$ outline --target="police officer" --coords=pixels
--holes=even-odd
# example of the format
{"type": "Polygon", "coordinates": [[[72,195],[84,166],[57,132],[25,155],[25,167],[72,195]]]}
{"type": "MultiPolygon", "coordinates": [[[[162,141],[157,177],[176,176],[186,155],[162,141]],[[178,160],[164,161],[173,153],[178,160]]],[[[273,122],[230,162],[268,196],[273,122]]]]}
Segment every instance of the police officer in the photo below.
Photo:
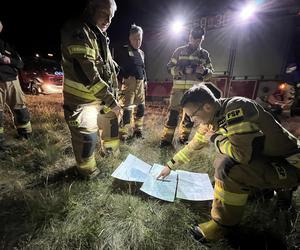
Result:
{"type": "MultiPolygon", "coordinates": [[[[173,54],[167,66],[168,70],[173,77],[173,86],[170,98],[170,104],[168,110],[167,118],[164,126],[163,133],[161,138],[160,147],[168,146],[172,144],[174,133],[177,126],[179,114],[181,110],[180,101],[185,91],[200,81],[206,81],[210,79],[212,75],[213,69],[209,55],[207,51],[201,47],[202,42],[204,38],[205,32],[203,28],[200,27],[196,27],[191,30],[189,37],[189,42],[187,45],[177,48],[173,54]]],[[[180,123],[179,134],[179,142],[184,145],[188,140],[193,124],[189,117],[184,114],[180,123]]]]}
{"type": "MultiPolygon", "coordinates": [[[[18,77],[18,70],[23,67],[23,63],[20,57],[16,51],[7,43],[0,39],[0,150],[5,150],[4,139],[4,127],[3,129],[4,110],[5,104],[9,107],[13,114],[14,118],[14,123],[17,129],[18,134],[22,138],[28,139],[30,136],[32,131],[29,112],[25,104],[25,98],[23,93],[21,89],[18,77]]],[[[3,28],[1,21],[0,22],[0,34],[3,28]]]]}
{"type": "Polygon", "coordinates": [[[121,137],[125,140],[134,135],[140,139],[142,136],[143,122],[145,106],[145,92],[146,78],[144,52],[140,49],[143,37],[143,31],[141,27],[134,24],[131,27],[129,31],[129,44],[123,46],[121,50],[116,55],[116,60],[120,67],[119,78],[121,82],[120,102],[123,109],[123,118],[120,131],[121,137]],[[131,117],[136,106],[136,109],[133,126],[134,130],[133,132],[131,128],[131,117]]]}
{"type": "Polygon", "coordinates": [[[289,206],[292,192],[300,183],[300,141],[287,131],[278,123],[274,119],[271,114],[267,112],[258,104],[254,101],[243,97],[223,98],[217,100],[206,86],[201,84],[190,89],[182,96],[181,104],[185,112],[190,116],[193,121],[201,124],[192,140],[170,160],[157,178],[168,176],[172,168],[176,169],[181,164],[190,162],[193,152],[207,146],[209,142],[214,143],[217,152],[217,156],[214,163],[215,175],[214,198],[211,213],[212,219],[193,228],[194,236],[210,241],[222,238],[236,225],[240,222],[250,191],[257,189],[271,189],[276,190],[280,203],[289,206]]]}
{"type": "Polygon", "coordinates": [[[83,16],[80,20],[71,21],[66,23],[61,32],[62,60],[62,64],[64,72],[64,87],[63,91],[64,99],[64,108],[65,118],[71,132],[73,148],[77,164],[78,171],[82,176],[89,177],[95,177],[99,172],[96,166],[94,152],[99,128],[102,132],[101,136],[104,153],[114,153],[119,151],[118,117],[120,108],[116,99],[117,80],[116,76],[115,67],[108,45],[108,39],[106,31],[110,24],[117,7],[114,0],[89,0],[83,16]]]}

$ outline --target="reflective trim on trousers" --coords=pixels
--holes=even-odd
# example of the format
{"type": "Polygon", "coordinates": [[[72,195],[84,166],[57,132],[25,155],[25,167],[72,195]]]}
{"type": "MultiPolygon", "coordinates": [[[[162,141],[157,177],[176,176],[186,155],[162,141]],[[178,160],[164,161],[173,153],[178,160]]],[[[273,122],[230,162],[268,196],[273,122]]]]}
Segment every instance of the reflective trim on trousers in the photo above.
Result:
{"type": "Polygon", "coordinates": [[[219,200],[225,204],[231,205],[234,206],[244,206],[246,203],[248,198],[248,194],[235,193],[229,192],[223,189],[222,185],[220,181],[216,180],[214,190],[214,197],[219,200]]]}
{"type": "Polygon", "coordinates": [[[20,124],[16,125],[16,127],[18,130],[21,129],[25,131],[27,133],[33,132],[32,131],[31,122],[27,122],[27,123],[22,125],[20,124]]]}
{"type": "Polygon", "coordinates": [[[109,148],[110,148],[114,151],[118,149],[120,145],[120,139],[112,139],[108,140],[104,140],[103,144],[106,149],[109,148]]]}

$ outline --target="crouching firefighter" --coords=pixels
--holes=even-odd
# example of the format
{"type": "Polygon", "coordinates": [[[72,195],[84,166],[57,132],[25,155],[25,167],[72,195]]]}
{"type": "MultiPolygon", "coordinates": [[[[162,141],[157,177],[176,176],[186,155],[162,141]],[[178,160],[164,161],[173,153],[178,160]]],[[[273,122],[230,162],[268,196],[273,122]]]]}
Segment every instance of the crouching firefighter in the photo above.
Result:
{"type": "MultiPolygon", "coordinates": [[[[28,139],[30,137],[32,130],[30,120],[30,115],[28,110],[25,104],[25,97],[21,89],[20,84],[18,77],[18,70],[23,67],[23,63],[20,57],[16,51],[7,43],[0,39],[0,150],[5,150],[6,148],[4,141],[4,107],[8,106],[13,115],[14,119],[14,123],[17,129],[18,134],[22,138],[28,139]]],[[[1,21],[0,22],[0,34],[3,28],[1,21]]]]}
{"type": "Polygon", "coordinates": [[[177,169],[180,165],[191,161],[193,152],[197,152],[210,143],[214,143],[217,152],[217,156],[214,163],[215,175],[214,198],[211,211],[211,220],[193,227],[193,235],[199,239],[209,241],[221,239],[231,232],[234,227],[240,223],[249,193],[254,189],[269,189],[276,190],[277,196],[277,206],[282,203],[281,199],[288,197],[285,203],[290,203],[291,194],[298,186],[300,182],[300,141],[275,121],[271,114],[266,111],[254,101],[243,97],[223,98],[217,100],[205,85],[201,84],[190,89],[182,96],[181,104],[184,110],[194,122],[201,123],[193,139],[169,161],[158,177],[166,177],[172,169],[177,169]]]}
{"type": "Polygon", "coordinates": [[[61,32],[62,58],[62,62],[64,73],[64,87],[63,91],[64,99],[64,108],[65,118],[71,133],[72,139],[72,144],[77,164],[78,172],[85,177],[93,177],[99,173],[96,164],[94,153],[99,130],[102,131],[101,136],[101,140],[103,147],[103,153],[117,153],[119,149],[118,118],[120,108],[117,103],[115,90],[117,89],[117,81],[114,63],[111,56],[108,45],[108,39],[105,32],[109,26],[116,9],[116,5],[114,0],[90,0],[81,20],[67,22],[61,32]]]}

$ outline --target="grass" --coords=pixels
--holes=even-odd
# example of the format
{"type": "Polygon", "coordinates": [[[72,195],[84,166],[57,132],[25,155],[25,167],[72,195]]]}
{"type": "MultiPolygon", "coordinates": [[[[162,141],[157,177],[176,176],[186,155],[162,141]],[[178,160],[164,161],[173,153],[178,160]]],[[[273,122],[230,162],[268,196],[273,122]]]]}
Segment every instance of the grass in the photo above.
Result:
{"type": "MultiPolygon", "coordinates": [[[[69,132],[64,121],[60,96],[28,96],[27,101],[32,115],[33,137],[30,141],[20,141],[14,138],[15,132],[8,115],[5,123],[7,140],[11,150],[0,155],[0,249],[148,249],[275,249],[300,249],[300,214],[297,210],[300,206],[300,195],[299,190],[294,194],[295,208],[293,224],[287,225],[286,217],[291,216],[277,211],[273,200],[262,202],[261,198],[249,201],[241,227],[235,238],[205,245],[196,242],[189,236],[188,227],[197,222],[203,222],[209,219],[210,202],[190,202],[177,200],[173,203],[162,202],[139,191],[140,184],[122,182],[109,177],[114,169],[131,153],[149,163],[164,163],[174,154],[176,150],[160,150],[158,146],[164,118],[165,110],[149,109],[146,119],[146,129],[145,140],[139,140],[121,146],[121,156],[102,158],[97,154],[97,164],[102,173],[102,178],[92,181],[81,181],[65,177],[64,171],[75,164],[70,142],[69,132]],[[292,231],[287,234],[284,230],[288,225],[292,231]]],[[[182,166],[182,169],[199,172],[208,172],[212,178],[213,149],[209,149],[197,155],[192,165],[182,166]]]]}

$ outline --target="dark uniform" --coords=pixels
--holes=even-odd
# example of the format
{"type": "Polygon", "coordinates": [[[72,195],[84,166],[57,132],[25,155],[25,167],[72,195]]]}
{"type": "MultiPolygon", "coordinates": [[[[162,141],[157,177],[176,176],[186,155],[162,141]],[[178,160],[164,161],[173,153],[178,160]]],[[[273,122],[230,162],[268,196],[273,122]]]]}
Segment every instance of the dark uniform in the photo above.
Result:
{"type": "Polygon", "coordinates": [[[115,65],[112,59],[108,45],[108,39],[105,33],[101,32],[99,28],[95,26],[86,20],[68,22],[61,31],[62,45],[62,64],[64,72],[64,87],[63,91],[64,99],[64,107],[65,117],[72,135],[72,142],[79,172],[84,175],[89,175],[97,169],[94,154],[97,137],[99,129],[102,130],[102,142],[105,149],[115,152],[119,149],[118,119],[112,110],[117,104],[116,98],[117,94],[117,81],[115,69],[115,65]]]}
{"type": "Polygon", "coordinates": [[[124,138],[130,135],[130,129],[131,117],[134,109],[136,106],[136,111],[135,116],[133,122],[133,126],[136,133],[141,133],[143,128],[143,122],[145,106],[145,88],[146,76],[144,58],[144,52],[140,49],[135,49],[129,45],[125,45],[116,55],[116,60],[120,68],[119,78],[121,81],[124,80],[121,87],[120,98],[120,103],[124,111],[123,116],[123,120],[121,126],[120,132],[124,138]]]}
{"type": "MultiPolygon", "coordinates": [[[[271,114],[267,112],[259,105],[250,99],[239,97],[219,99],[221,106],[208,127],[216,133],[210,138],[215,146],[218,154],[214,163],[215,173],[214,201],[212,206],[211,215],[213,220],[207,223],[200,224],[199,227],[205,237],[209,240],[217,236],[215,231],[216,225],[232,226],[238,224],[241,220],[244,208],[246,204],[249,192],[253,189],[257,188],[262,189],[289,189],[297,187],[300,182],[300,141],[291,134],[275,121],[271,114]]],[[[176,154],[167,164],[171,168],[175,168],[180,164],[190,162],[193,151],[201,149],[209,143],[204,136],[207,126],[201,125],[193,138],[188,145],[176,154]]]]}
{"type": "MultiPolygon", "coordinates": [[[[170,100],[170,104],[168,110],[167,119],[164,126],[163,134],[161,140],[171,143],[173,139],[174,133],[178,123],[179,114],[181,110],[180,103],[182,97],[186,90],[190,88],[194,85],[200,82],[209,80],[212,77],[213,69],[209,55],[209,54],[205,49],[201,48],[194,48],[190,45],[186,45],[176,49],[171,58],[167,66],[168,70],[173,77],[173,87],[171,93],[170,100]],[[196,73],[196,68],[201,65],[205,68],[204,74],[196,73]],[[192,74],[186,74],[186,70],[189,68],[192,68],[192,74]]],[[[183,141],[187,141],[191,131],[193,124],[189,117],[183,113],[183,117],[180,123],[179,134],[179,138],[183,141]]]]}
{"type": "Polygon", "coordinates": [[[6,104],[9,107],[13,114],[14,118],[14,123],[17,129],[18,133],[21,137],[28,138],[32,131],[29,112],[25,104],[25,97],[21,89],[20,84],[18,77],[18,70],[23,67],[23,63],[20,57],[16,51],[10,47],[7,43],[0,39],[0,57],[6,56],[10,58],[11,62],[10,64],[5,64],[0,60],[0,147],[4,146],[3,145],[4,139],[4,130],[3,126],[4,120],[4,108],[6,104]]]}

